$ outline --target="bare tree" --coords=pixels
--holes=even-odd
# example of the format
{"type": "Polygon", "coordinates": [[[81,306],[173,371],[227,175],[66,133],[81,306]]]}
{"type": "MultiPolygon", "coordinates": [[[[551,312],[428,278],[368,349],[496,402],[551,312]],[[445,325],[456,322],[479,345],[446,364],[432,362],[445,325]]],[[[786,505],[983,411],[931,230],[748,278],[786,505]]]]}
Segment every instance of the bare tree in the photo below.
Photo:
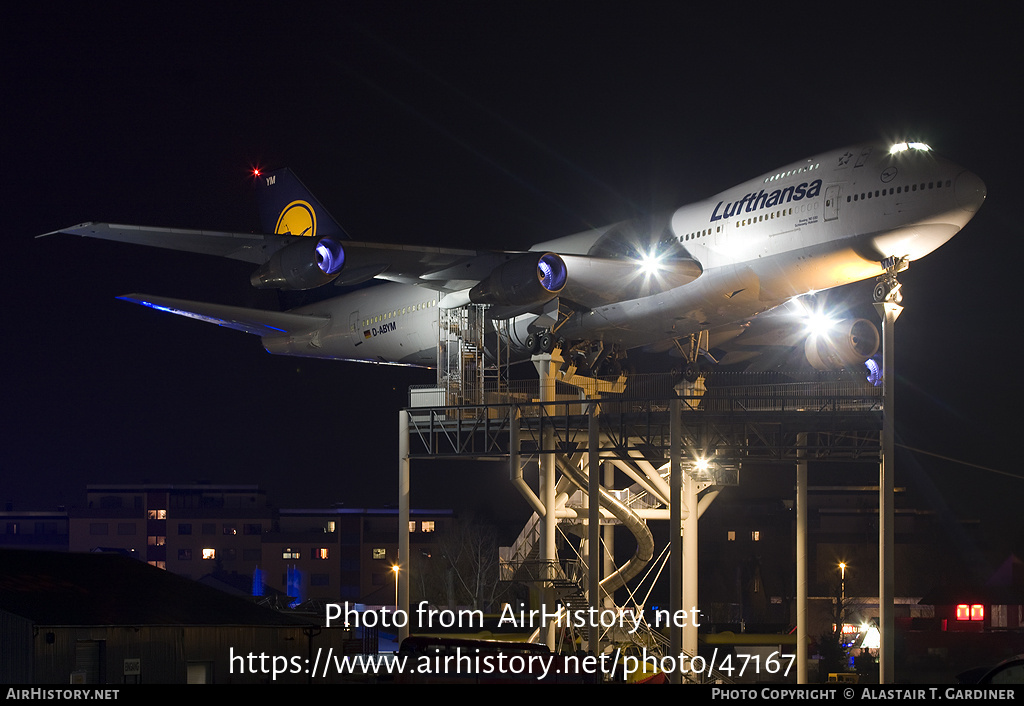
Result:
{"type": "Polygon", "coordinates": [[[436,549],[429,558],[421,557],[413,564],[414,584],[420,594],[419,598],[437,606],[446,606],[453,609],[461,605],[486,611],[495,611],[499,602],[509,591],[509,585],[499,582],[498,542],[493,528],[472,520],[459,523],[449,529],[436,545],[436,549]]]}

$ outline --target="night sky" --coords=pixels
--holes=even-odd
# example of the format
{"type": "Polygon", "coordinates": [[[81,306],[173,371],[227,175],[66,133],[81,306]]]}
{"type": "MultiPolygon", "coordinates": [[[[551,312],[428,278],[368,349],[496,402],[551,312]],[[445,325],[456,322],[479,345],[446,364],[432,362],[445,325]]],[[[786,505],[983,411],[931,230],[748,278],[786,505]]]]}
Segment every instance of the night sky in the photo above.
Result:
{"type": "MultiPolygon", "coordinates": [[[[257,229],[249,169],[291,167],[356,239],[510,249],[702,198],[788,162],[858,141],[916,138],[985,179],[989,200],[961,235],[902,274],[906,308],[896,328],[900,443],[1016,474],[1024,372],[1020,326],[1020,226],[1010,211],[1019,204],[1021,149],[1021,56],[1012,16],[962,9],[941,19],[893,4],[867,13],[854,3],[825,13],[811,3],[791,11],[716,3],[696,12],[686,3],[522,2],[341,2],[305,10],[291,3],[173,5],[165,12],[135,4],[74,6],[37,4],[2,11],[2,201],[6,218],[0,498],[23,510],[77,504],[87,483],[174,482],[260,483],[284,507],[395,503],[396,419],[409,385],[432,382],[433,371],[269,356],[254,337],[120,302],[114,296],[140,292],[250,306],[275,307],[276,294],[251,289],[249,264],[65,236],[34,239],[36,235],[89,220],[249,232],[257,229]]],[[[1001,521],[1001,530],[1020,535],[1021,479],[902,451],[896,483],[920,483],[934,510],[1001,521]]],[[[497,465],[480,472],[459,466],[450,475],[416,479],[417,505],[444,505],[444,497],[426,486],[485,476],[485,507],[507,507],[511,493],[497,465]]]]}

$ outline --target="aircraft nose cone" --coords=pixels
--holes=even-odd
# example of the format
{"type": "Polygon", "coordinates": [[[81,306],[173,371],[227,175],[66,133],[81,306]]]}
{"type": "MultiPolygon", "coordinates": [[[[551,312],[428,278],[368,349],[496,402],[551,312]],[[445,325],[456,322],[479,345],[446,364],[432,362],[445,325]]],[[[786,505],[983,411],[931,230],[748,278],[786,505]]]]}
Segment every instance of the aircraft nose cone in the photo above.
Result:
{"type": "Polygon", "coordinates": [[[954,185],[956,202],[961,209],[971,212],[976,212],[985,200],[987,192],[984,182],[976,175],[969,171],[963,171],[957,177],[954,185]]]}

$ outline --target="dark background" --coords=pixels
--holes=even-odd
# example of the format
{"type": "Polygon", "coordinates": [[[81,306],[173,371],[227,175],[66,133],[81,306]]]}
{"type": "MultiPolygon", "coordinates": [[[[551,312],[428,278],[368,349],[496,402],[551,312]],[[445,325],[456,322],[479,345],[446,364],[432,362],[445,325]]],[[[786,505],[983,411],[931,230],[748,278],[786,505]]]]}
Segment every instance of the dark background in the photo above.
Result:
{"type": "MultiPolygon", "coordinates": [[[[990,12],[973,5],[799,6],[585,2],[342,2],[329,4],[255,3],[154,6],[147,4],[28,4],[3,10],[2,74],[3,340],[0,499],[21,510],[78,503],[86,483],[182,482],[259,483],[283,507],[395,503],[397,416],[410,384],[432,382],[432,371],[269,356],[256,338],[117,301],[115,295],[141,292],[251,306],[275,306],[275,295],[248,287],[249,264],[65,236],[33,236],[88,220],[239,231],[257,230],[249,169],[291,167],[356,239],[515,249],[597,225],[702,198],[791,161],[862,140],[918,139],[985,179],[989,200],[962,234],[903,274],[906,309],[898,323],[898,430],[901,443],[997,471],[1016,473],[1022,390],[1020,319],[1020,229],[1011,212],[1020,199],[1021,63],[1013,10],[990,12]]],[[[1021,538],[1020,478],[901,450],[896,483],[915,483],[934,510],[984,519],[1008,542],[1021,538]]],[[[456,466],[416,477],[414,503],[515,514],[522,506],[505,481],[505,468],[456,466]],[[445,492],[471,486],[472,499],[445,492]]]]}

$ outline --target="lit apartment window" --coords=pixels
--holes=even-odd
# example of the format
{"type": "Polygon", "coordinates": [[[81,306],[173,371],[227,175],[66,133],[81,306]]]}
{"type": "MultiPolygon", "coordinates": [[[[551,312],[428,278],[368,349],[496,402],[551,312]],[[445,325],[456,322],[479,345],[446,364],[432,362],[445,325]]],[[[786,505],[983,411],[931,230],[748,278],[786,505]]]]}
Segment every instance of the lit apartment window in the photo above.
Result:
{"type": "Polygon", "coordinates": [[[326,526],[327,532],[332,533],[336,531],[336,522],[334,521],[328,521],[326,526]]]}
{"type": "Polygon", "coordinates": [[[282,552],[282,559],[301,559],[301,552],[298,550],[294,550],[290,548],[285,548],[282,552]]]}
{"type": "Polygon", "coordinates": [[[229,525],[225,524],[223,527],[223,535],[237,535],[237,530],[234,525],[229,525]]]}
{"type": "Polygon", "coordinates": [[[760,532],[756,530],[752,531],[751,532],[751,541],[752,541],[756,542],[760,540],[760,532]]]}
{"type": "Polygon", "coordinates": [[[318,559],[323,560],[327,560],[329,557],[329,548],[325,547],[321,547],[314,550],[313,555],[318,559]]]}
{"type": "Polygon", "coordinates": [[[150,546],[164,546],[166,543],[166,536],[155,536],[151,535],[147,537],[147,544],[150,546]]]}
{"type": "Polygon", "coordinates": [[[148,561],[147,563],[150,565],[162,570],[166,570],[166,561],[148,561]]]}
{"type": "Polygon", "coordinates": [[[386,559],[386,548],[372,548],[372,559],[386,559]]]}
{"type": "Polygon", "coordinates": [[[204,548],[202,551],[202,560],[216,560],[216,550],[213,548],[204,548]]]}
{"type": "Polygon", "coordinates": [[[147,510],[147,519],[154,520],[166,520],[167,518],[166,510],[147,510]]]}
{"type": "Polygon", "coordinates": [[[980,604],[960,604],[956,606],[956,619],[959,621],[984,621],[984,606],[980,604]]]}
{"type": "Polygon", "coordinates": [[[732,542],[736,541],[736,532],[734,531],[728,531],[727,534],[727,541],[732,542]]]}
{"type": "Polygon", "coordinates": [[[423,521],[421,525],[421,530],[426,533],[435,531],[435,521],[423,521]]]}
{"type": "Polygon", "coordinates": [[[416,531],[416,522],[414,521],[409,521],[408,532],[411,533],[415,533],[416,531]]]}

